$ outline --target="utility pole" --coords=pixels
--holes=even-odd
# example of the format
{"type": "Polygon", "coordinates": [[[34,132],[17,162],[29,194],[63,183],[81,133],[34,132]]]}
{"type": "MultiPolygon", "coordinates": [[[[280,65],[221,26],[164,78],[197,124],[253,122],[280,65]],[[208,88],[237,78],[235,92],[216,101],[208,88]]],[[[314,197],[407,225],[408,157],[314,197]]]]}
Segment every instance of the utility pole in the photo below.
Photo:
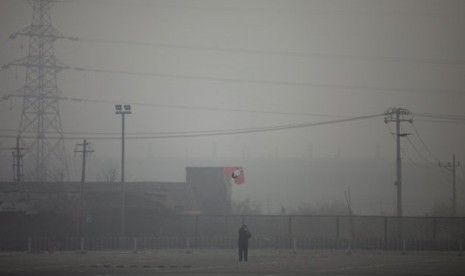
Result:
{"type": "Polygon", "coordinates": [[[125,211],[126,207],[125,198],[126,198],[125,191],[125,115],[131,114],[131,105],[125,104],[123,105],[118,103],[115,107],[115,114],[120,115],[122,119],[121,136],[121,215],[120,236],[124,238],[125,230],[125,211]]]}
{"type": "Polygon", "coordinates": [[[14,150],[12,153],[13,159],[13,177],[15,182],[21,182],[22,170],[22,159],[23,157],[22,150],[25,149],[20,147],[20,140],[19,135],[16,140],[16,147],[14,148],[10,148],[14,150]]]}
{"type": "Polygon", "coordinates": [[[460,166],[460,162],[456,162],[455,154],[453,154],[452,163],[448,162],[447,164],[441,164],[439,161],[439,167],[448,168],[446,169],[452,168],[452,215],[455,216],[456,216],[456,167],[458,167],[460,166]]]}
{"type": "Polygon", "coordinates": [[[350,186],[347,191],[344,191],[344,194],[346,201],[349,214],[351,217],[353,214],[353,212],[351,204],[351,199],[350,186]]]}
{"type": "Polygon", "coordinates": [[[404,108],[389,108],[385,114],[385,122],[386,124],[390,122],[396,122],[396,134],[395,132],[396,138],[397,149],[396,164],[396,182],[395,184],[397,188],[397,215],[399,218],[403,216],[402,195],[402,170],[401,155],[400,138],[409,135],[406,133],[400,133],[400,122],[408,122],[412,123],[413,121],[410,111],[404,108]]]}
{"type": "Polygon", "coordinates": [[[81,176],[80,195],[80,213],[79,230],[79,234],[82,238],[82,232],[84,216],[83,212],[84,204],[84,187],[86,171],[86,163],[87,153],[93,152],[95,151],[88,148],[89,144],[86,139],[84,139],[82,144],[76,144],[76,149],[73,151],[76,153],[82,153],[82,172],[81,176]],[[82,147],[82,149],[78,148],[82,147]]]}
{"type": "Polygon", "coordinates": [[[350,218],[349,216],[350,235],[349,248],[347,252],[347,254],[351,254],[351,246],[352,240],[354,236],[353,223],[353,212],[351,204],[351,199],[350,186],[347,191],[344,191],[344,193],[346,201],[349,214],[350,218]]]}
{"type": "Polygon", "coordinates": [[[85,183],[86,160],[87,154],[88,153],[94,152],[94,150],[88,148],[89,146],[89,144],[86,139],[84,139],[82,144],[76,144],[76,149],[73,151],[76,153],[83,153],[82,164],[81,183],[85,183]],[[82,149],[79,149],[79,147],[82,147],[82,149]]]}

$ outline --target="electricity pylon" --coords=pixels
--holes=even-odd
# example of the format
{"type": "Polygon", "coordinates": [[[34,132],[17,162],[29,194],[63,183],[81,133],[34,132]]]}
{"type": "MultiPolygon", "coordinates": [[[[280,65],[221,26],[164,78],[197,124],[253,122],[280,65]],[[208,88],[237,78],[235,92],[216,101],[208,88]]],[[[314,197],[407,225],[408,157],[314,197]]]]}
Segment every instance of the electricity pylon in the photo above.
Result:
{"type": "Polygon", "coordinates": [[[18,132],[18,136],[24,149],[24,172],[27,180],[43,182],[52,181],[61,181],[68,175],[68,169],[59,108],[60,92],[57,87],[56,74],[67,67],[55,57],[53,44],[55,40],[63,37],[51,24],[51,7],[54,0],[32,0],[33,15],[31,25],[20,31],[11,35],[10,38],[14,38],[19,35],[29,36],[29,48],[27,57],[20,59],[5,66],[26,66],[26,76],[25,85],[15,96],[23,97],[22,108],[22,113],[18,132]]]}

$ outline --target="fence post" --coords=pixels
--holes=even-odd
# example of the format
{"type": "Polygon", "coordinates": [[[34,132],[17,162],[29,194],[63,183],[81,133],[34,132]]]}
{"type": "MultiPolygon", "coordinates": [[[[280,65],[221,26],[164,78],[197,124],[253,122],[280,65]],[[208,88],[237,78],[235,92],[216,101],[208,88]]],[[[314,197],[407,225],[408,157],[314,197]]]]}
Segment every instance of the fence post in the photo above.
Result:
{"type": "Polygon", "coordinates": [[[463,240],[459,240],[459,251],[458,255],[461,256],[463,255],[463,240]]]}
{"type": "Polygon", "coordinates": [[[195,227],[194,236],[195,234],[194,239],[195,239],[194,242],[194,247],[197,248],[198,246],[198,215],[196,215],[195,218],[195,227]]]}
{"type": "Polygon", "coordinates": [[[30,236],[28,239],[28,248],[27,252],[30,253],[32,252],[32,239],[30,236]]]}
{"type": "Polygon", "coordinates": [[[433,217],[433,240],[436,240],[436,222],[437,224],[436,220],[436,217],[433,217]]]}
{"type": "Polygon", "coordinates": [[[186,249],[185,252],[186,254],[190,254],[191,253],[190,244],[190,239],[191,238],[187,237],[185,239],[185,245],[186,249]]]}
{"type": "Polygon", "coordinates": [[[293,243],[292,239],[293,235],[292,230],[292,216],[291,214],[288,218],[288,235],[289,243],[289,247],[292,247],[292,241],[293,243]]]}
{"type": "Polygon", "coordinates": [[[384,218],[384,250],[387,250],[388,248],[388,233],[387,235],[388,227],[388,220],[386,216],[384,218]]]}
{"type": "Polygon", "coordinates": [[[80,252],[78,253],[85,253],[85,249],[84,251],[85,245],[85,239],[84,237],[80,237],[80,252]]]}
{"type": "Polygon", "coordinates": [[[133,253],[134,253],[136,254],[138,249],[137,238],[138,237],[134,237],[133,240],[133,253]]]}
{"type": "Polygon", "coordinates": [[[348,247],[346,253],[347,255],[351,255],[352,253],[352,239],[349,239],[348,242],[348,247]]]}
{"type": "Polygon", "coordinates": [[[340,234],[339,231],[339,222],[340,224],[339,220],[339,216],[336,216],[336,241],[340,240],[339,239],[340,234]]]}

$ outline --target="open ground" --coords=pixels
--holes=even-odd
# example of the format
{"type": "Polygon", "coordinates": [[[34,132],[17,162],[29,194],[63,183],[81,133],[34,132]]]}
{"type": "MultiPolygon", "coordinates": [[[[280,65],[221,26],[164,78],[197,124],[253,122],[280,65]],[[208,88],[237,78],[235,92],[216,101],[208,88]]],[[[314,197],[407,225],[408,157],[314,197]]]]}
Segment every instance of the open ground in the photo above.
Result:
{"type": "Polygon", "coordinates": [[[187,275],[191,276],[204,275],[243,275],[290,276],[313,275],[375,275],[379,276],[398,275],[426,275],[430,276],[449,275],[465,275],[465,261],[463,256],[457,252],[410,252],[406,254],[396,251],[383,252],[373,251],[354,251],[349,254],[343,251],[306,251],[292,252],[284,250],[280,251],[265,250],[259,251],[251,249],[248,262],[238,262],[236,250],[206,250],[187,252],[179,250],[172,250],[142,251],[135,253],[120,251],[103,252],[99,251],[82,252],[46,253],[0,253],[0,275],[73,275],[111,276],[116,275],[122,276],[129,275],[187,275]]]}

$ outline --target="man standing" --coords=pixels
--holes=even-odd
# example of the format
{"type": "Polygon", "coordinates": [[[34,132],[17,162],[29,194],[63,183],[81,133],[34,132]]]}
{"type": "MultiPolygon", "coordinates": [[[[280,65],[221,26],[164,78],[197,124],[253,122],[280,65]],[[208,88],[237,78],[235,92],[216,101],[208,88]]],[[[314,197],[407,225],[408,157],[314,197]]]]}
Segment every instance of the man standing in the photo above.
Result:
{"type": "Polygon", "coordinates": [[[248,230],[246,225],[244,224],[239,230],[238,246],[239,250],[239,261],[243,261],[241,260],[247,261],[248,259],[248,241],[251,237],[251,233],[248,230]]]}

